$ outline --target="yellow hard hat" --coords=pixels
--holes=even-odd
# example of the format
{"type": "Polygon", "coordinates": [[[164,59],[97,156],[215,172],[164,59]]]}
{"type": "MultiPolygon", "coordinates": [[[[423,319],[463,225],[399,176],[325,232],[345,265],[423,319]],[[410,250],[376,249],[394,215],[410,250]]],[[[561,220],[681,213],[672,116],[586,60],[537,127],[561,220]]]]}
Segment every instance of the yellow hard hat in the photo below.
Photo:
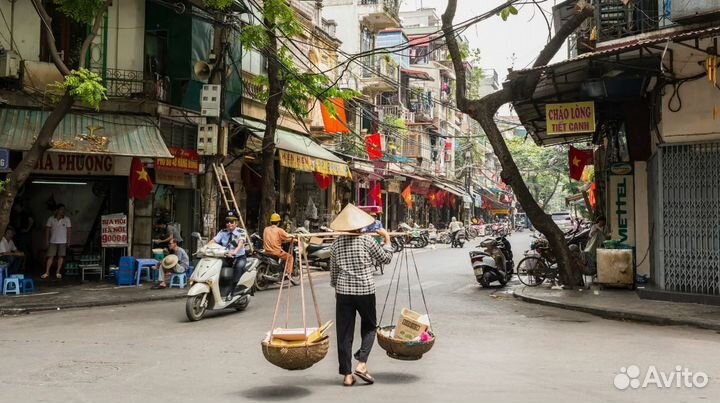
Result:
{"type": "Polygon", "coordinates": [[[280,222],[281,220],[280,214],[274,213],[271,215],[270,222],[280,222]]]}

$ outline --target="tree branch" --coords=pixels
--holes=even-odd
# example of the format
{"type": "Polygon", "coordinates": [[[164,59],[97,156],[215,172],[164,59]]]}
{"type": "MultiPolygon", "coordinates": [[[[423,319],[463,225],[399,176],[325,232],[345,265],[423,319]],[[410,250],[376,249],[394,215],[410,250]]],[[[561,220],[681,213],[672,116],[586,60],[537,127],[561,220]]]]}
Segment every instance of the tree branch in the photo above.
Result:
{"type": "Polygon", "coordinates": [[[31,0],[38,14],[42,21],[42,28],[45,33],[46,41],[50,51],[50,53],[54,63],[62,75],[65,76],[70,74],[70,70],[61,58],[54,41],[54,36],[50,28],[52,20],[48,14],[40,0],[31,0]]]}
{"type": "Polygon", "coordinates": [[[81,47],[80,52],[80,57],[79,68],[86,68],[86,63],[87,53],[92,42],[96,37],[105,14],[108,8],[112,4],[112,0],[105,0],[105,1],[99,10],[97,14],[91,31],[85,39],[81,47]]]}

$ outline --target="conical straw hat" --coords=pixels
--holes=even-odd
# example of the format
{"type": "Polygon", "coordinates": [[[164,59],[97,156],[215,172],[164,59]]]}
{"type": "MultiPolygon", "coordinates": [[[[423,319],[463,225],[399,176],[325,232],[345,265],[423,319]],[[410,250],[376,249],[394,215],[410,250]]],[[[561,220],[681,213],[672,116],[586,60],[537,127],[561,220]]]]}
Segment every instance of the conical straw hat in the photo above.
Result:
{"type": "Polygon", "coordinates": [[[375,219],[371,216],[354,205],[349,203],[338,215],[330,225],[330,228],[336,231],[354,231],[365,227],[374,223],[375,219]]]}
{"type": "Polygon", "coordinates": [[[177,256],[173,254],[167,256],[162,260],[161,264],[162,268],[167,270],[172,268],[176,266],[177,265],[179,260],[177,256]]]}

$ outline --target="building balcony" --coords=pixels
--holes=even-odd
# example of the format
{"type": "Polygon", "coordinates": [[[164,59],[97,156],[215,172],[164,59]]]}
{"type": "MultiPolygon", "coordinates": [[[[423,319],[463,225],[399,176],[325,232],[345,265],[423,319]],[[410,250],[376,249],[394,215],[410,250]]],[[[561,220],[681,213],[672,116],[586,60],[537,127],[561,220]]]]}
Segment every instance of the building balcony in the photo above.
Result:
{"type": "Polygon", "coordinates": [[[364,65],[362,74],[363,92],[373,94],[375,93],[396,91],[399,84],[399,69],[390,58],[374,55],[363,60],[364,65]]]}
{"type": "Polygon", "coordinates": [[[102,69],[94,71],[102,77],[109,98],[115,97],[130,98],[141,98],[158,101],[167,102],[170,98],[170,81],[169,77],[163,77],[157,74],[146,73],[142,71],[114,69],[102,69]]]}
{"type": "Polygon", "coordinates": [[[358,13],[363,24],[375,32],[389,28],[400,28],[399,11],[399,0],[359,0],[358,5],[358,13]]]}

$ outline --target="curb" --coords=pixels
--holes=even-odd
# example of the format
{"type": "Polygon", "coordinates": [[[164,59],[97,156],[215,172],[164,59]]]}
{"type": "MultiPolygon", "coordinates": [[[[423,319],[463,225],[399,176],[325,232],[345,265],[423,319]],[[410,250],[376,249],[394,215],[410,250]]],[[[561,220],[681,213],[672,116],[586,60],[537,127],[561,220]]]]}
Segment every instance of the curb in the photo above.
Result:
{"type": "Polygon", "coordinates": [[[186,293],[177,295],[154,297],[144,297],[121,301],[97,301],[84,303],[61,305],[42,305],[26,307],[14,307],[0,308],[0,316],[17,316],[34,312],[51,311],[57,311],[67,309],[90,308],[95,307],[123,305],[146,302],[164,301],[178,299],[187,297],[186,293]]]}
{"type": "Polygon", "coordinates": [[[700,321],[692,320],[675,319],[662,316],[633,312],[621,311],[615,311],[587,306],[568,304],[525,295],[521,292],[513,290],[514,297],[525,302],[586,313],[601,317],[607,319],[648,323],[660,326],[687,326],[710,330],[720,331],[720,324],[708,323],[700,321]]]}

